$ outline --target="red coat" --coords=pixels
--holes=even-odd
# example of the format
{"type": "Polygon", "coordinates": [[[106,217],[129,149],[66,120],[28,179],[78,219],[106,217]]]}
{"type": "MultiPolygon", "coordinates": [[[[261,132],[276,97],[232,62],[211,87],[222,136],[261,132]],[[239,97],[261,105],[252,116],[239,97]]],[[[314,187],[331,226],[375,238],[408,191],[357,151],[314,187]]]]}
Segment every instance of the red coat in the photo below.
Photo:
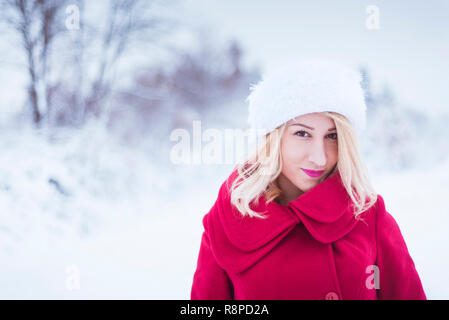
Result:
{"type": "Polygon", "coordinates": [[[258,212],[268,211],[269,217],[265,219],[242,217],[236,208],[231,206],[229,189],[238,172],[234,169],[230,176],[221,186],[217,200],[208,214],[202,220],[204,229],[191,291],[191,299],[366,299],[426,299],[421,282],[400,230],[393,217],[386,211],[383,199],[379,194],[375,205],[361,215],[364,220],[356,220],[349,209],[350,199],[341,182],[338,171],[313,188],[285,206],[272,202],[267,205],[263,195],[258,205],[250,204],[258,212]]]}

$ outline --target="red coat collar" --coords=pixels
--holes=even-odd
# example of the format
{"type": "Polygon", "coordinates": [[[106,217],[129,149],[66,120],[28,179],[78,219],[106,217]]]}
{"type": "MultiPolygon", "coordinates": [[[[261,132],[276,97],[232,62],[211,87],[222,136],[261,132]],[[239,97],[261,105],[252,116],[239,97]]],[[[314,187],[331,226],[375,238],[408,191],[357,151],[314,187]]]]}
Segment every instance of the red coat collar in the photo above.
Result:
{"type": "Polygon", "coordinates": [[[318,241],[324,243],[331,243],[341,238],[351,231],[357,222],[354,216],[354,210],[352,201],[342,183],[340,174],[337,170],[325,180],[310,190],[288,204],[288,208],[294,213],[305,226],[313,237],[318,241]]]}
{"type": "Polygon", "coordinates": [[[242,271],[256,262],[278,244],[297,224],[302,223],[316,241],[326,244],[333,242],[343,237],[355,227],[357,221],[354,217],[351,200],[343,186],[338,171],[335,172],[322,182],[285,206],[274,202],[266,203],[266,197],[260,196],[258,205],[251,203],[251,207],[254,211],[265,213],[266,219],[243,217],[230,202],[230,187],[239,174],[234,170],[226,181],[221,186],[218,198],[211,210],[203,219],[203,224],[209,236],[212,250],[219,264],[223,267],[237,272],[242,271]]]}

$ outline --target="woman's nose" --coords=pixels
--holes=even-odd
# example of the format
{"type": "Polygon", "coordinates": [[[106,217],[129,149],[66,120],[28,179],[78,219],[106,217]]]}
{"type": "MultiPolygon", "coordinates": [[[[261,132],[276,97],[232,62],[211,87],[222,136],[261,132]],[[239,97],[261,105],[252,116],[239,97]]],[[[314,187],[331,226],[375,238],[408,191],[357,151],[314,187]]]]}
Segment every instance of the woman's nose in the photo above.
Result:
{"type": "Polygon", "coordinates": [[[326,162],[326,154],[324,144],[321,142],[315,142],[311,147],[309,155],[309,161],[314,164],[317,168],[321,168],[325,166],[326,162]]]}

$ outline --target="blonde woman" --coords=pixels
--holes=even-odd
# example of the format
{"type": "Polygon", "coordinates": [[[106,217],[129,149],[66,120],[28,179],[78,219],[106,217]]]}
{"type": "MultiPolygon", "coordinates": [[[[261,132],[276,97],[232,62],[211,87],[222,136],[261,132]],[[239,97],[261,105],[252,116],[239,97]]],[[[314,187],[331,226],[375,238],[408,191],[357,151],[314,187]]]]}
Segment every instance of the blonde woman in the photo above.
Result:
{"type": "Polygon", "coordinates": [[[222,185],[215,204],[203,219],[204,229],[191,291],[191,299],[426,299],[421,282],[400,230],[393,217],[387,212],[383,198],[373,190],[360,153],[357,134],[364,129],[366,108],[363,91],[360,85],[361,77],[354,69],[336,62],[315,59],[286,65],[267,74],[257,85],[253,86],[247,100],[249,104],[249,122],[258,148],[238,165],[222,185]]]}

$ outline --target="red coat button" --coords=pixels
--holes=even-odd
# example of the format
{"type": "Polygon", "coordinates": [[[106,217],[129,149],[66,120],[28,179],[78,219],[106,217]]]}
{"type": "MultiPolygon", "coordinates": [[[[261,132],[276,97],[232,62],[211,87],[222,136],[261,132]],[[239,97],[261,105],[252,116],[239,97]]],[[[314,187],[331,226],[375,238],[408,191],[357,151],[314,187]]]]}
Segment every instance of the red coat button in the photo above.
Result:
{"type": "Polygon", "coordinates": [[[328,292],[325,297],[325,300],[339,300],[339,297],[337,293],[332,291],[330,292],[328,292]]]}

